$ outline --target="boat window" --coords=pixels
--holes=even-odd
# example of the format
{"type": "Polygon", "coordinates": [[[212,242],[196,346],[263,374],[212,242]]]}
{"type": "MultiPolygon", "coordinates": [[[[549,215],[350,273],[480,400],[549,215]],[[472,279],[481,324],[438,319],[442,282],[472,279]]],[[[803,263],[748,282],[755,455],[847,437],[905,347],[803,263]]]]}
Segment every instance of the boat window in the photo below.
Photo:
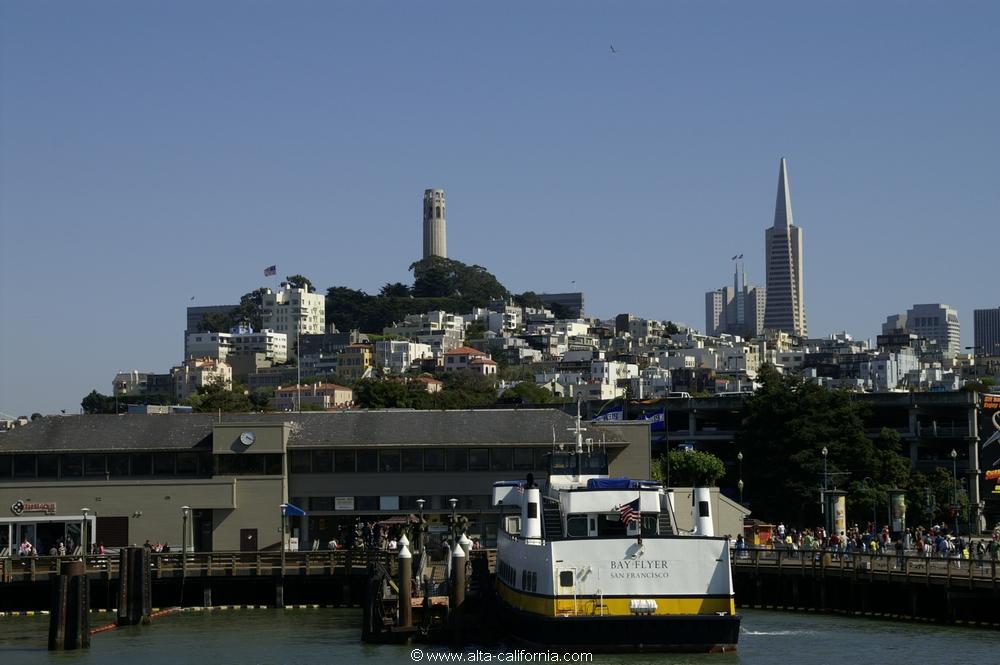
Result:
{"type": "Polygon", "coordinates": [[[520,524],[520,516],[506,516],[504,528],[506,532],[512,535],[519,535],[521,531],[520,524]]]}
{"type": "Polygon", "coordinates": [[[601,515],[598,520],[598,536],[603,538],[610,537],[619,537],[627,535],[626,526],[620,519],[618,513],[601,515]]]}
{"type": "Polygon", "coordinates": [[[587,517],[583,515],[575,515],[567,518],[567,532],[569,537],[579,538],[588,536],[588,532],[587,517]]]}
{"type": "Polygon", "coordinates": [[[641,519],[641,531],[642,535],[657,535],[657,527],[658,515],[643,515],[641,519]]]}
{"type": "Polygon", "coordinates": [[[530,519],[538,519],[538,502],[529,502],[527,506],[527,517],[530,519]]]}
{"type": "Polygon", "coordinates": [[[572,587],[574,580],[574,571],[561,571],[559,575],[559,580],[560,586],[567,587],[572,587]]]}
{"type": "Polygon", "coordinates": [[[551,458],[550,473],[554,475],[574,475],[577,473],[576,458],[576,453],[558,452],[553,452],[551,458]]]}
{"type": "Polygon", "coordinates": [[[595,451],[588,454],[584,454],[582,460],[582,474],[587,475],[607,475],[608,471],[607,455],[603,452],[599,452],[595,451]]]}

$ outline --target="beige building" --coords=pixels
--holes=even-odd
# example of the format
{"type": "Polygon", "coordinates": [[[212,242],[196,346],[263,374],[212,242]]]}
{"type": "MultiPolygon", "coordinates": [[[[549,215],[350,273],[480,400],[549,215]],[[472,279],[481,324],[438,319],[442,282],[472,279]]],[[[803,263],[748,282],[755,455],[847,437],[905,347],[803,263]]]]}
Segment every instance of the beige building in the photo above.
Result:
{"type": "Polygon", "coordinates": [[[290,287],[286,281],[277,293],[268,289],[263,297],[263,327],[278,333],[284,333],[287,337],[288,353],[289,357],[297,357],[296,338],[302,335],[318,335],[324,333],[325,323],[325,296],[320,293],[309,293],[307,289],[290,287]]]}
{"type": "Polygon", "coordinates": [[[179,401],[183,401],[193,394],[197,393],[198,388],[216,384],[227,390],[232,390],[232,368],[225,362],[209,358],[189,358],[181,365],[170,369],[173,380],[175,398],[179,401]]]}
{"type": "Polygon", "coordinates": [[[354,380],[368,377],[374,365],[374,357],[372,345],[366,344],[350,344],[338,357],[337,372],[339,376],[354,380]]]}
{"type": "Polygon", "coordinates": [[[283,411],[292,411],[299,410],[303,407],[324,410],[348,407],[353,403],[353,390],[347,387],[331,383],[317,383],[298,386],[289,386],[278,388],[275,393],[271,403],[275,409],[283,411]]]}

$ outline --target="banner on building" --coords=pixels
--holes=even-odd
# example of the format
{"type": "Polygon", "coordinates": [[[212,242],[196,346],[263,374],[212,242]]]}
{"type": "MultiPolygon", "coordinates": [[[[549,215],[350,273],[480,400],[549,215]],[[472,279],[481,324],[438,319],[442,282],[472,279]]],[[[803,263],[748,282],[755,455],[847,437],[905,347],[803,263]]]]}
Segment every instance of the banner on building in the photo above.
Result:
{"type": "Polygon", "coordinates": [[[610,421],[623,421],[623,409],[619,406],[618,408],[610,410],[593,418],[593,422],[610,421]]]}
{"type": "Polygon", "coordinates": [[[993,509],[988,511],[995,514],[1000,511],[1000,394],[983,394],[981,398],[981,408],[979,424],[979,435],[981,443],[980,462],[983,472],[982,481],[980,487],[982,499],[993,509]]]}
{"type": "Polygon", "coordinates": [[[665,408],[658,411],[642,413],[639,417],[639,419],[649,422],[651,431],[663,431],[665,428],[665,408]]]}

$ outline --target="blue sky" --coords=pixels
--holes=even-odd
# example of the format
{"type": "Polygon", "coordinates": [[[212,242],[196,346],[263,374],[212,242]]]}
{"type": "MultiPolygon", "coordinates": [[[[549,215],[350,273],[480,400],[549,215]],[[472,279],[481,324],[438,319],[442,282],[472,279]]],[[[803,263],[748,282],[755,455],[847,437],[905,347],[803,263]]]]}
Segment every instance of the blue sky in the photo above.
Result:
{"type": "Polygon", "coordinates": [[[116,370],[164,371],[181,360],[186,305],[230,303],[267,281],[262,268],[277,263],[279,275],[305,274],[321,289],[340,284],[374,293],[387,281],[412,281],[406,268],[421,255],[421,193],[429,186],[447,190],[449,257],[486,267],[514,292],[584,290],[588,313],[606,318],[624,312],[704,326],[704,292],[731,282],[731,255],[744,253],[751,283],[763,283],[764,230],[772,221],[779,157],[788,157],[795,221],[804,229],[806,313],[813,336],[845,330],[859,338],[874,337],[885,317],[919,302],[946,302],[959,309],[964,344],[971,344],[973,308],[1000,305],[995,286],[1000,228],[1000,95],[997,3],[885,2],[881,3],[593,2],[532,3],[342,2],[3,2],[0,11],[0,413],[73,412],[92,387],[108,394],[116,370]]]}

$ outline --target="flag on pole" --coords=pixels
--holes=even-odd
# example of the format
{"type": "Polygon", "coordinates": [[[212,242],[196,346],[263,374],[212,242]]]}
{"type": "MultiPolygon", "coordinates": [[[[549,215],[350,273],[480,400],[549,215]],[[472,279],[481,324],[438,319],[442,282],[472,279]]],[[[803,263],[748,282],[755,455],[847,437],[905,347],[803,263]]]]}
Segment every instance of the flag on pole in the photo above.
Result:
{"type": "Polygon", "coordinates": [[[264,269],[264,276],[271,276],[276,275],[276,265],[272,265],[264,269]]]}
{"type": "Polygon", "coordinates": [[[629,524],[633,522],[638,522],[640,517],[640,500],[638,496],[636,499],[619,507],[619,511],[620,521],[627,526],[629,524]]]}

